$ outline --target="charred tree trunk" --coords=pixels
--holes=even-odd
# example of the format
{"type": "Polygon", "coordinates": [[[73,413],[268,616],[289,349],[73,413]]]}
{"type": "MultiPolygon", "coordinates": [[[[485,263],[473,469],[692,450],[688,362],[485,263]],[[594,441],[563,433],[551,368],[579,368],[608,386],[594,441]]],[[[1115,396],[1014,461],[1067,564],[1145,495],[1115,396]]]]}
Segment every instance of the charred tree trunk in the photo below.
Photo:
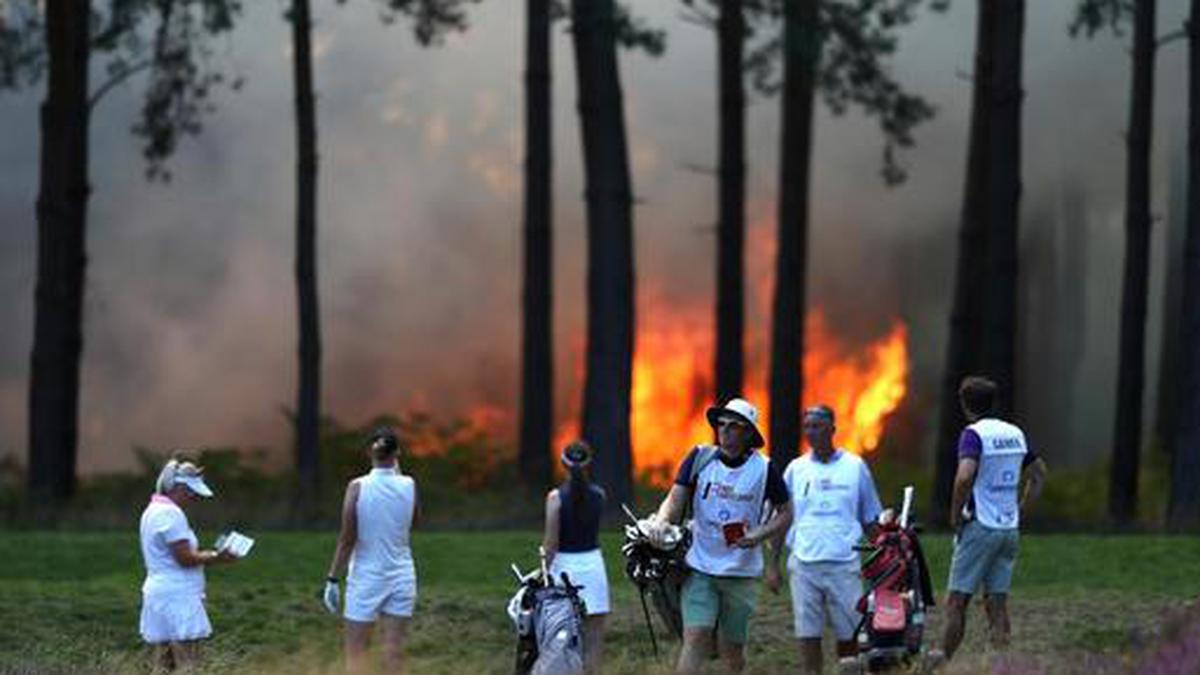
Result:
{"type": "Polygon", "coordinates": [[[634,346],[634,273],[631,183],[616,48],[616,26],[613,0],[572,0],[573,32],[585,172],[588,252],[587,283],[588,312],[586,377],[582,426],[584,438],[596,448],[595,475],[613,497],[608,503],[614,507],[632,498],[632,466],[630,428],[632,362],[634,346]]]}
{"type": "Polygon", "coordinates": [[[769,430],[772,460],[782,466],[797,454],[800,444],[800,408],[803,389],[803,367],[809,197],[815,82],[821,46],[817,20],[817,0],[800,0],[785,4],[784,51],[784,81],[782,97],[782,128],[780,158],[780,188],[778,210],[778,245],[775,295],[773,300],[769,430]]]}
{"type": "Polygon", "coordinates": [[[719,216],[717,250],[717,301],[716,398],[722,402],[741,395],[744,376],[744,252],[745,230],[745,94],[743,80],[743,51],[746,27],[742,0],[722,0],[718,22],[719,98],[719,216]]]}
{"type": "Polygon", "coordinates": [[[1168,526],[1175,530],[1200,528],[1200,0],[1191,0],[1188,29],[1189,41],[1187,222],[1183,298],[1179,393],[1178,430],[1174,440],[1168,526]]]}
{"type": "Polygon", "coordinates": [[[295,450],[300,492],[310,494],[316,489],[319,476],[320,375],[321,347],[317,281],[316,238],[317,156],[316,116],[312,66],[310,9],[308,0],[293,0],[291,12],[297,149],[297,189],[296,254],[295,271],[297,287],[299,334],[299,381],[295,435],[295,450]]]}
{"type": "Polygon", "coordinates": [[[964,195],[959,235],[955,283],[950,320],[950,331],[941,391],[940,418],[936,452],[934,489],[932,495],[931,522],[946,524],[949,513],[952,486],[957,464],[957,440],[965,421],[959,404],[958,389],[962,378],[978,370],[981,362],[978,352],[983,337],[984,297],[984,267],[987,256],[987,228],[988,218],[986,192],[989,168],[987,141],[990,135],[995,32],[995,4],[986,0],[978,2],[976,49],[972,90],[972,105],[964,195]]]}
{"type": "Polygon", "coordinates": [[[90,6],[87,0],[49,0],[45,6],[45,28],[49,75],[46,98],[41,109],[40,183],[36,209],[38,228],[37,277],[35,295],[35,319],[29,393],[29,487],[32,499],[55,503],[73,496],[76,482],[77,440],[84,287],[86,262],[86,215],[90,188],[88,179],[90,6]]]}
{"type": "Polygon", "coordinates": [[[522,477],[529,487],[540,490],[549,486],[552,480],[551,450],[553,415],[552,284],[552,156],[550,0],[529,0],[526,52],[526,141],[524,236],[523,340],[520,448],[520,468],[522,477]]]}
{"type": "Polygon", "coordinates": [[[985,320],[984,367],[986,374],[998,383],[1001,415],[1010,415],[1013,411],[1013,394],[1015,390],[1018,259],[1021,181],[1021,113],[1024,94],[1022,86],[1022,49],[1026,0],[990,0],[987,4],[994,4],[994,46],[987,148],[986,206],[987,210],[987,292],[985,320]]]}
{"type": "Polygon", "coordinates": [[[1145,338],[1149,275],[1151,162],[1155,51],[1155,0],[1137,0],[1134,6],[1134,24],[1129,128],[1127,138],[1125,233],[1126,244],[1119,349],[1117,391],[1108,506],[1109,515],[1117,523],[1126,524],[1136,517],[1140,445],[1142,441],[1142,406],[1145,372],[1145,338]]]}

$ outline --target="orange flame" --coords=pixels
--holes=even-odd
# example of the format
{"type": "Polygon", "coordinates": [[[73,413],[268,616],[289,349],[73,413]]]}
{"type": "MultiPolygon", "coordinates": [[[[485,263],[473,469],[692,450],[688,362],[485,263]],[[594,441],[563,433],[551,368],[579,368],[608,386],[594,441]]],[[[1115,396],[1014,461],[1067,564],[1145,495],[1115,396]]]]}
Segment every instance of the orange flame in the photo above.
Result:
{"type": "MultiPolygon", "coordinates": [[[[633,367],[631,437],[635,470],[660,486],[668,483],[674,466],[692,445],[711,442],[714,436],[703,414],[711,403],[713,350],[710,332],[695,317],[676,311],[647,313],[648,322],[638,333],[633,367]],[[670,326],[653,325],[668,318],[670,326]]],[[[858,454],[870,453],[879,446],[887,416],[899,406],[907,390],[909,361],[906,325],[896,320],[887,334],[862,348],[843,343],[832,333],[822,313],[816,309],[807,315],[804,364],[804,404],[824,403],[833,408],[837,416],[837,445],[858,454]]],[[[766,359],[752,358],[748,360],[745,396],[763,411],[759,426],[765,437],[769,426],[766,359]]],[[[577,402],[556,433],[556,446],[560,448],[579,434],[577,402]]]]}

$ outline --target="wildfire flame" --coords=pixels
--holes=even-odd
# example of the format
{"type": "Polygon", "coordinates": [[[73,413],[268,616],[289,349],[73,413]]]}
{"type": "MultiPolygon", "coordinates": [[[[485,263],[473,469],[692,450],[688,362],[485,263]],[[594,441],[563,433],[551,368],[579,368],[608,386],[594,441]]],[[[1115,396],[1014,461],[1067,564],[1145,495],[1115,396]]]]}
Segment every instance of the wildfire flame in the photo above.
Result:
{"type": "MultiPolygon", "coordinates": [[[[672,470],[690,446],[713,441],[713,433],[703,414],[711,403],[713,350],[711,329],[696,317],[674,312],[650,312],[637,337],[633,368],[631,438],[635,470],[661,486],[669,482],[672,470]],[[670,325],[662,325],[664,320],[656,317],[669,317],[670,325]]],[[[803,405],[823,403],[833,408],[837,417],[837,445],[858,454],[870,453],[879,446],[887,416],[897,408],[906,393],[909,367],[907,327],[896,320],[887,334],[862,348],[843,343],[832,333],[822,312],[814,309],[806,316],[803,405]]],[[[762,410],[759,427],[766,436],[769,425],[766,358],[747,358],[745,396],[762,410]]],[[[561,447],[578,435],[578,402],[556,433],[556,446],[561,447]]]]}

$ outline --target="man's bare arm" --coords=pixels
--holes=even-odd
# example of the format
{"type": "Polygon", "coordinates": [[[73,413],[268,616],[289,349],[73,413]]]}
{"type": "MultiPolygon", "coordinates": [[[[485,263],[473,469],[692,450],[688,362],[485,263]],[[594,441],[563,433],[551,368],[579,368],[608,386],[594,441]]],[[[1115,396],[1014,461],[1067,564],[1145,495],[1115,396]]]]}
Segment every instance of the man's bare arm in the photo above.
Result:
{"type": "Polygon", "coordinates": [[[954,483],[950,519],[951,526],[957,528],[962,523],[962,510],[973,487],[978,467],[978,460],[971,458],[963,458],[959,461],[954,483]]]}
{"type": "Polygon", "coordinates": [[[1019,503],[1019,508],[1023,512],[1040,497],[1045,483],[1045,478],[1048,468],[1043,459],[1037,458],[1023,472],[1024,484],[1019,503]]]}

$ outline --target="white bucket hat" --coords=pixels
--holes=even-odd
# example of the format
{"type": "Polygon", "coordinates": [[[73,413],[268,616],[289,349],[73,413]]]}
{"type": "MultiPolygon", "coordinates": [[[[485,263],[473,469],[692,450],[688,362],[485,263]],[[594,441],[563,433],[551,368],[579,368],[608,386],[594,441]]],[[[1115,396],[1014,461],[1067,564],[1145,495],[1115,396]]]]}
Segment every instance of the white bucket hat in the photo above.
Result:
{"type": "Polygon", "coordinates": [[[710,407],[707,411],[706,416],[711,426],[715,429],[718,421],[722,418],[733,418],[747,425],[752,434],[750,448],[760,448],[765,446],[765,440],[757,427],[758,411],[754,405],[741,398],[734,398],[721,407],[710,407]]]}

